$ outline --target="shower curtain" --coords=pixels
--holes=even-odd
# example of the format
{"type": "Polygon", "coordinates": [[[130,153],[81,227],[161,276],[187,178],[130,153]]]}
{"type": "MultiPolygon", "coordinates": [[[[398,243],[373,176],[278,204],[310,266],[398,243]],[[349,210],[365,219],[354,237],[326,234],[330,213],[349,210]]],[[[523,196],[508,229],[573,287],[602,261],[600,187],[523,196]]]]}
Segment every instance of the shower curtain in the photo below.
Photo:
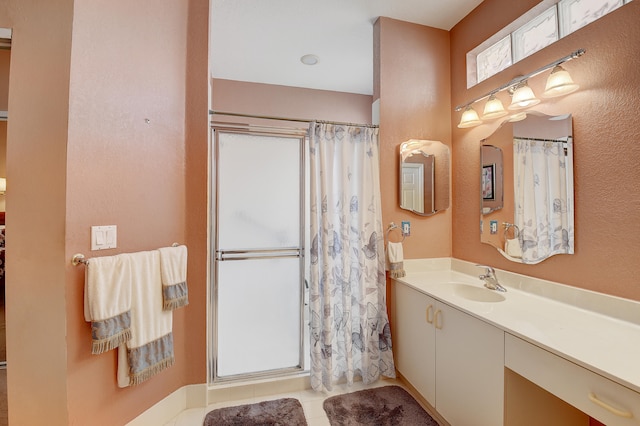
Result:
{"type": "Polygon", "coordinates": [[[537,263],[554,254],[570,254],[574,252],[573,194],[567,190],[573,186],[571,174],[566,172],[573,167],[571,140],[541,141],[514,137],[515,208],[515,222],[519,229],[523,263],[537,263]]]}
{"type": "Polygon", "coordinates": [[[378,129],[323,123],[310,123],[311,211],[310,286],[311,359],[311,383],[314,390],[332,390],[332,384],[343,377],[351,385],[355,376],[360,376],[365,384],[375,382],[380,376],[395,377],[386,300],[386,287],[380,193],[378,129]]]}

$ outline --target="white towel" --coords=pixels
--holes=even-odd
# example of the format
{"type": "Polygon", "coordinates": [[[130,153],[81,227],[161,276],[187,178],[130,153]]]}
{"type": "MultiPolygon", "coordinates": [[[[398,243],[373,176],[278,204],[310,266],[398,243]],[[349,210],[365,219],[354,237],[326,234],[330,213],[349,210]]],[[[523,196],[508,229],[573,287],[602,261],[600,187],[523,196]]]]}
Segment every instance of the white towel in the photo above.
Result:
{"type": "Polygon", "coordinates": [[[140,384],[154,375],[174,364],[172,325],[172,312],[163,310],[162,285],[160,267],[160,254],[158,250],[127,254],[131,260],[132,283],[131,288],[131,326],[132,334],[131,339],[126,344],[120,346],[119,351],[126,351],[126,358],[123,353],[119,353],[118,374],[118,385],[122,387],[140,384]]]}
{"type": "Polygon", "coordinates": [[[505,242],[505,250],[506,254],[512,257],[517,258],[521,258],[522,256],[522,249],[520,243],[519,238],[516,238],[512,239],[506,239],[505,242]]]}
{"type": "Polygon", "coordinates": [[[163,309],[168,310],[173,310],[188,305],[188,291],[186,279],[187,275],[187,247],[183,245],[180,246],[160,248],[160,259],[163,294],[163,309]]]}
{"type": "Polygon", "coordinates": [[[128,257],[121,255],[91,258],[85,268],[84,314],[86,322],[91,322],[92,332],[92,354],[99,354],[115,348],[129,340],[131,336],[131,265],[128,257]]]}
{"type": "Polygon", "coordinates": [[[388,242],[387,247],[387,251],[388,269],[390,273],[391,278],[400,278],[405,276],[406,274],[403,267],[403,247],[401,242],[393,243],[395,242],[388,242]]]}

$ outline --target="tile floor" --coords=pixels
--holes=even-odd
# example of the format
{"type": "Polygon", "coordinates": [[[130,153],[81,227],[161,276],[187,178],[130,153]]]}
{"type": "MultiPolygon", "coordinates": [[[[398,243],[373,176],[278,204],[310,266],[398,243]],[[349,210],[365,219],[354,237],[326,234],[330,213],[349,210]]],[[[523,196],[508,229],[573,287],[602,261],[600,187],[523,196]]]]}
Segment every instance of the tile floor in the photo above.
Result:
{"type": "Polygon", "coordinates": [[[165,426],[202,426],[205,415],[210,411],[217,408],[247,404],[268,400],[293,397],[298,399],[303,407],[308,425],[309,426],[329,426],[328,420],[323,408],[323,401],[327,398],[334,395],[382,386],[393,385],[399,385],[406,389],[400,381],[389,379],[379,381],[372,385],[365,385],[360,382],[355,383],[350,388],[345,385],[335,385],[333,391],[329,393],[321,393],[310,390],[277,394],[266,397],[246,399],[213,404],[205,408],[188,409],[179,414],[177,417],[165,424],[165,426]]]}

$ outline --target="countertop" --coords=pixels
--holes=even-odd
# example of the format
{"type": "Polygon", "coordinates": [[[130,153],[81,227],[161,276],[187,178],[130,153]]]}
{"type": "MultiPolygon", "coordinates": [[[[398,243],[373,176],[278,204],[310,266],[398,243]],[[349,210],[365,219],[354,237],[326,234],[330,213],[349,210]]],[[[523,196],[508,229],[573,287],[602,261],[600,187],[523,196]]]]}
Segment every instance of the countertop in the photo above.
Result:
{"type": "Polygon", "coordinates": [[[469,284],[490,292],[495,290],[485,289],[478,275],[485,271],[472,264],[455,259],[444,259],[405,260],[406,276],[397,280],[417,290],[458,309],[618,383],[640,393],[640,302],[603,294],[498,270],[496,274],[500,283],[507,288],[507,292],[501,293],[506,299],[498,302],[475,302],[455,294],[453,283],[469,284]]]}

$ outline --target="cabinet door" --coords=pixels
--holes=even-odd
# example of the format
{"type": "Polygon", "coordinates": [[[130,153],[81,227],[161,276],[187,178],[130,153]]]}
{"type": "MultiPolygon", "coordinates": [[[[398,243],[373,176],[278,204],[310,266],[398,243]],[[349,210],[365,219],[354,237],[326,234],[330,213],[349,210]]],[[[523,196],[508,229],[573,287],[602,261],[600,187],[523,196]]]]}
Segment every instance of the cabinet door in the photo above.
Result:
{"type": "Polygon", "coordinates": [[[435,405],[435,329],[432,324],[435,311],[435,300],[407,286],[394,281],[393,285],[394,291],[394,317],[393,340],[396,368],[404,377],[431,405],[435,405]]]}
{"type": "Polygon", "coordinates": [[[503,424],[504,388],[504,332],[480,320],[440,302],[436,322],[436,355],[437,363],[436,386],[436,409],[452,426],[494,426],[503,424]]]}

